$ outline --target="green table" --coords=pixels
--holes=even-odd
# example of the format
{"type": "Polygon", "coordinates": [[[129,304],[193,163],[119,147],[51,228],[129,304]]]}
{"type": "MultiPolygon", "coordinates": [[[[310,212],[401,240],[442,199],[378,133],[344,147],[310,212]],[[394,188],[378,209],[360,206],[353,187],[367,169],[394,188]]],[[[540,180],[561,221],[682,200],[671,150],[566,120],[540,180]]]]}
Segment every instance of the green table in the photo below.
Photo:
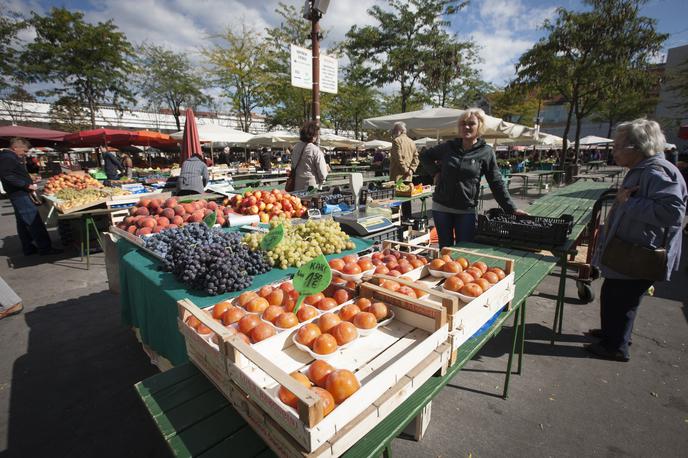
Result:
{"type": "Polygon", "coordinates": [[[558,247],[552,247],[550,251],[560,258],[561,272],[553,328],[552,343],[554,343],[556,334],[561,333],[563,324],[563,314],[565,291],[568,256],[576,253],[575,249],[581,236],[590,223],[595,203],[602,195],[610,189],[612,183],[579,181],[539,199],[525,210],[533,216],[558,217],[564,214],[572,214],[574,224],[570,235],[565,243],[558,247]]]}
{"type": "Polygon", "coordinates": [[[430,192],[425,192],[408,197],[393,197],[392,199],[395,203],[402,204],[407,202],[411,202],[415,200],[421,200],[421,211],[420,209],[421,218],[427,218],[427,199],[432,197],[434,191],[428,191],[430,192]]]}
{"type": "MultiPolygon", "coordinates": [[[[215,296],[210,296],[202,292],[190,292],[184,284],[176,280],[173,274],[158,270],[160,261],[124,240],[119,240],[117,244],[120,257],[120,282],[121,288],[120,301],[122,308],[122,322],[139,330],[141,342],[175,365],[188,361],[184,340],[177,328],[177,320],[178,314],[177,301],[186,298],[190,299],[201,308],[209,307],[224,299],[239,295],[242,291],[215,296]]],[[[275,282],[292,275],[297,271],[296,267],[287,269],[274,269],[264,274],[255,277],[251,289],[275,282]]],[[[371,246],[372,242],[356,238],[352,238],[356,246],[356,249],[328,256],[329,259],[361,251],[371,246]]]]}
{"type": "MultiPolygon", "coordinates": [[[[191,364],[187,363],[161,374],[156,375],[136,384],[136,390],[174,455],[180,457],[201,456],[263,457],[274,456],[272,452],[215,387],[191,364]]],[[[508,362],[503,396],[507,397],[513,359],[518,354],[518,374],[522,372],[526,305],[526,300],[539,284],[554,268],[557,260],[553,257],[505,248],[497,248],[474,244],[460,244],[462,248],[476,249],[486,254],[515,258],[516,282],[516,294],[512,303],[512,309],[499,312],[495,320],[486,331],[469,339],[459,349],[457,362],[450,368],[445,376],[436,376],[431,378],[361,440],[345,453],[345,457],[373,457],[384,453],[389,457],[389,445],[422,410],[480,350],[489,341],[498,333],[512,316],[514,325],[511,350],[508,362]]],[[[480,259],[474,256],[472,261],[480,259]]]]}

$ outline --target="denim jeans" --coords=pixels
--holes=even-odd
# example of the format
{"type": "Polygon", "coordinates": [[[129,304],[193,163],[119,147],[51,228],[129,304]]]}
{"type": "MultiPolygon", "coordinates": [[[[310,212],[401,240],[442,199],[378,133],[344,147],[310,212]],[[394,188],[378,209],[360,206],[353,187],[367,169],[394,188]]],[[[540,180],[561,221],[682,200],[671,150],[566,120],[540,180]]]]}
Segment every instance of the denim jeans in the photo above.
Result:
{"type": "Polygon", "coordinates": [[[458,214],[449,213],[433,210],[432,212],[433,218],[438,235],[440,248],[449,247],[453,246],[462,241],[468,242],[473,241],[477,217],[476,213],[458,214]]]}
{"type": "Polygon", "coordinates": [[[37,207],[26,193],[18,193],[10,198],[15,214],[18,235],[22,245],[23,254],[28,255],[34,253],[37,249],[42,253],[51,249],[51,241],[46,228],[41,218],[37,207]]]}

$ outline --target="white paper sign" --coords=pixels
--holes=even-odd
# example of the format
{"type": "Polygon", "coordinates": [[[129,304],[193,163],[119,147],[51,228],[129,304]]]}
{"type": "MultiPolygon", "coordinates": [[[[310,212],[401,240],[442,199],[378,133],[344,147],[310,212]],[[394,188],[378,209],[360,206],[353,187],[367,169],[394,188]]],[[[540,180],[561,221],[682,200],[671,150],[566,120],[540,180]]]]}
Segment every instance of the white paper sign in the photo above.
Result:
{"type": "MultiPolygon", "coordinates": [[[[297,46],[291,44],[291,85],[297,87],[307,89],[312,89],[312,54],[311,50],[297,46]]],[[[321,54],[319,59],[320,63],[320,91],[337,94],[338,88],[338,62],[336,58],[321,54]]]]}

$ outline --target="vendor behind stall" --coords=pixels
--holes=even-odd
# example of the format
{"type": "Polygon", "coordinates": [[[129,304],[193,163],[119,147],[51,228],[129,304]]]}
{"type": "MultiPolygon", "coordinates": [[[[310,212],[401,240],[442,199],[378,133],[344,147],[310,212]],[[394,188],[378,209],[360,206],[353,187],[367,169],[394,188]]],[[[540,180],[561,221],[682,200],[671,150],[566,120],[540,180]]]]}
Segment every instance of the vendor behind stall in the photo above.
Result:
{"type": "Polygon", "coordinates": [[[120,173],[125,171],[124,166],[120,161],[117,156],[113,151],[109,151],[105,148],[102,149],[103,153],[104,169],[108,180],[115,180],[119,179],[120,173]]]}
{"type": "Polygon", "coordinates": [[[263,147],[259,155],[259,162],[262,169],[267,172],[271,171],[272,166],[271,161],[272,163],[272,153],[271,148],[263,147]]]}
{"type": "Polygon", "coordinates": [[[207,184],[209,179],[208,168],[201,155],[195,154],[185,160],[182,165],[180,174],[177,181],[177,195],[182,195],[199,194],[203,193],[207,184]]]}

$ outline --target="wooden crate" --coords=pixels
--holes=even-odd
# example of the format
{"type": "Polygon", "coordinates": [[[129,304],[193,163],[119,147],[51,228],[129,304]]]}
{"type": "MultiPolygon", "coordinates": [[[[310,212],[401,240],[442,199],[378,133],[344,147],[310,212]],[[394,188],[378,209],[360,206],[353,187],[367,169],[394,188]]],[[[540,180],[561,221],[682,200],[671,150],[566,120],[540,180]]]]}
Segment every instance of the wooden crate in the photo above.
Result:
{"type": "Polygon", "coordinates": [[[475,259],[479,257],[487,261],[494,261],[495,266],[502,268],[507,276],[477,298],[467,303],[455,295],[442,291],[440,286],[445,279],[431,276],[426,266],[410,272],[413,281],[382,275],[375,275],[370,282],[378,286],[383,279],[392,280],[404,285],[418,289],[428,294],[420,301],[440,305],[446,309],[449,326],[450,341],[452,345],[452,365],[456,360],[457,349],[498,312],[504,308],[510,309],[515,290],[515,283],[514,263],[512,259],[484,254],[479,252],[453,248],[443,248],[439,254],[457,255],[475,259]]]}
{"type": "Polygon", "coordinates": [[[353,370],[361,382],[361,388],[326,417],[322,416],[322,408],[317,397],[289,376],[291,372],[304,369],[314,360],[310,355],[297,349],[289,338],[282,342],[267,344],[272,338],[254,345],[248,345],[236,336],[229,336],[224,327],[187,300],[179,302],[179,327],[186,340],[189,357],[228,398],[279,455],[339,456],[386,416],[433,374],[448,364],[450,346],[442,347],[448,340],[446,312],[441,306],[422,303],[365,283],[361,288],[361,296],[387,301],[396,318],[388,325],[365,337],[360,337],[329,362],[336,368],[353,370]],[[199,336],[183,322],[190,315],[194,315],[212,330],[220,344],[217,351],[209,341],[199,336]],[[298,399],[298,412],[283,405],[276,396],[279,385],[286,386],[298,399]]]}

